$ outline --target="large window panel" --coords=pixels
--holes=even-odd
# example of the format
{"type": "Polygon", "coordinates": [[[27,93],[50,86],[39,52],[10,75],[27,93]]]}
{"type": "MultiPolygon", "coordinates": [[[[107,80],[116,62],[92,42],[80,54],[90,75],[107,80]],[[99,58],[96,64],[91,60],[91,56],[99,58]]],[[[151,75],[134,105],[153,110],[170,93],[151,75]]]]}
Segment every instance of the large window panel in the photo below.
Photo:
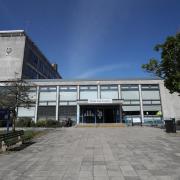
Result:
{"type": "Polygon", "coordinates": [[[159,105],[148,105],[150,106],[146,105],[144,107],[143,105],[143,110],[146,111],[161,111],[161,106],[159,105]]]}
{"type": "Polygon", "coordinates": [[[38,120],[55,120],[56,116],[56,107],[54,106],[39,106],[38,109],[38,120]]]}
{"type": "Polygon", "coordinates": [[[142,99],[155,100],[159,100],[160,99],[160,95],[159,91],[142,91],[142,99]]]}
{"type": "Polygon", "coordinates": [[[110,86],[101,86],[101,99],[118,99],[118,86],[116,85],[110,85],[112,86],[108,85],[110,86]]]}
{"type": "Polygon", "coordinates": [[[140,106],[122,106],[123,111],[140,111],[140,106]]]}
{"type": "Polygon", "coordinates": [[[118,91],[101,91],[101,99],[118,99],[118,91]]]}
{"type": "Polygon", "coordinates": [[[18,117],[34,117],[35,115],[35,107],[31,107],[27,108],[23,107],[18,107],[18,117]]]}
{"type": "Polygon", "coordinates": [[[128,99],[132,99],[136,100],[139,99],[139,91],[124,91],[120,92],[122,93],[122,99],[126,99],[124,100],[128,99]]]}
{"type": "Polygon", "coordinates": [[[56,87],[50,87],[46,88],[42,87],[44,88],[40,88],[40,92],[39,99],[41,101],[56,101],[56,87]]]}
{"type": "Polygon", "coordinates": [[[81,86],[80,89],[80,99],[97,99],[98,95],[97,88],[97,86],[81,86]]]}
{"type": "Polygon", "coordinates": [[[77,99],[77,88],[75,87],[61,87],[60,90],[60,101],[76,101],[77,99]]]}

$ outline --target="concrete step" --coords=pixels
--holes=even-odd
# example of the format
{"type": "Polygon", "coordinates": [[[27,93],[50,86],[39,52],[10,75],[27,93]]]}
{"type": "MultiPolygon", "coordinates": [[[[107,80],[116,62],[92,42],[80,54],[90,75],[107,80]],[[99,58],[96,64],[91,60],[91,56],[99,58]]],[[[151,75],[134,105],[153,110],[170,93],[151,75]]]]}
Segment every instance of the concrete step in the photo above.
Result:
{"type": "Polygon", "coordinates": [[[107,126],[107,128],[111,127],[116,128],[122,128],[127,126],[123,123],[95,123],[97,124],[89,123],[84,123],[82,124],[77,124],[76,127],[81,128],[88,128],[86,127],[91,128],[106,128],[107,126]]]}

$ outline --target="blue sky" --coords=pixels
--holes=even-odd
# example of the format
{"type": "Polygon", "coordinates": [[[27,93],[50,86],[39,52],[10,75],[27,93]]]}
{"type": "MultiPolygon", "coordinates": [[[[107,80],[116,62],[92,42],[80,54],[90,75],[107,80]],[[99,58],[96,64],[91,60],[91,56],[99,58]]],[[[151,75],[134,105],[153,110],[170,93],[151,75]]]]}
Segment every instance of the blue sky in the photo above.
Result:
{"type": "Polygon", "coordinates": [[[141,69],[141,64],[146,63],[150,58],[154,57],[159,58],[159,54],[152,49],[158,43],[163,42],[168,35],[173,35],[180,30],[180,0],[28,0],[0,0],[0,30],[19,29],[25,29],[31,38],[45,55],[52,63],[58,63],[61,75],[66,79],[79,79],[114,78],[137,77],[147,77],[152,76],[141,69]]]}

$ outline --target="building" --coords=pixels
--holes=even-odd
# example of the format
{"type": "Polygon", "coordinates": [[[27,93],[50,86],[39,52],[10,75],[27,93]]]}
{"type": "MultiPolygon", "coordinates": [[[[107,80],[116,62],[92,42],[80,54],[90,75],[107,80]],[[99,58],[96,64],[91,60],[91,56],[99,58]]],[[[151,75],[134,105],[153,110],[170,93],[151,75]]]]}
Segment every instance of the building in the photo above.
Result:
{"type": "Polygon", "coordinates": [[[110,123],[131,122],[131,121],[139,123],[159,123],[163,119],[175,118],[180,120],[180,97],[176,94],[169,94],[168,90],[164,86],[163,80],[157,79],[132,79],[110,80],[71,80],[73,81],[66,80],[50,80],[47,79],[43,80],[30,80],[35,86],[31,88],[30,97],[36,101],[29,110],[23,107],[19,107],[18,112],[18,117],[32,117],[36,122],[39,120],[46,120],[48,119],[60,121],[70,118],[77,123],[110,123]]]}
{"type": "Polygon", "coordinates": [[[30,117],[36,122],[39,120],[51,120],[62,121],[70,118],[77,123],[122,123],[126,122],[149,123],[160,123],[164,119],[175,118],[180,120],[180,97],[175,93],[171,95],[164,86],[163,80],[157,79],[130,79],[108,80],[62,80],[58,72],[56,64],[50,64],[46,57],[41,52],[38,48],[22,30],[16,31],[0,31],[0,81],[3,82],[18,78],[19,79],[26,79],[31,82],[32,86],[29,94],[31,98],[35,100],[29,109],[22,107],[17,108],[18,117],[30,117]]]}
{"type": "Polygon", "coordinates": [[[16,30],[14,31],[0,31],[0,81],[4,81],[16,79],[60,79],[61,77],[59,73],[58,74],[57,65],[55,64],[50,64],[50,63],[47,59],[41,52],[39,49],[31,40],[26,34],[23,30],[16,30]]]}

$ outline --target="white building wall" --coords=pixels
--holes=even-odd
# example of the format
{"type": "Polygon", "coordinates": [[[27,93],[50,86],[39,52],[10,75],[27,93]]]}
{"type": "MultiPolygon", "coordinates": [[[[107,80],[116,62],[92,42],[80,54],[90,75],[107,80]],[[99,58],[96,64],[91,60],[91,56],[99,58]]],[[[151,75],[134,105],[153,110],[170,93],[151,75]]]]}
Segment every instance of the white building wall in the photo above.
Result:
{"type": "Polygon", "coordinates": [[[179,97],[177,93],[170,94],[168,89],[165,88],[163,83],[160,83],[161,98],[163,114],[164,119],[175,118],[180,120],[180,95],[179,97]]]}

